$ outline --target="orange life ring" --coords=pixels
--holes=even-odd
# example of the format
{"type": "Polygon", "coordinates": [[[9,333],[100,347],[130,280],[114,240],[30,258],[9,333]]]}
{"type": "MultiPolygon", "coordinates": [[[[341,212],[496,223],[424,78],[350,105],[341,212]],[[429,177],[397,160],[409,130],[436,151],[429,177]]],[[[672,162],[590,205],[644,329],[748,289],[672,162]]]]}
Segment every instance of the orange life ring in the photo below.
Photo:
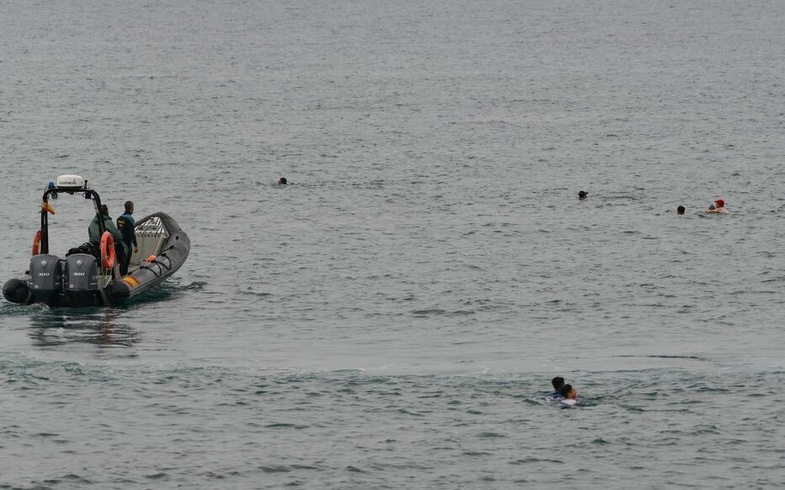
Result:
{"type": "Polygon", "coordinates": [[[111,233],[106,230],[101,237],[100,246],[101,262],[103,267],[108,270],[113,268],[116,258],[113,237],[111,233]]]}
{"type": "Polygon", "coordinates": [[[40,245],[41,241],[41,234],[42,236],[41,230],[39,230],[35,233],[32,248],[32,255],[35,256],[39,254],[40,245]]]}

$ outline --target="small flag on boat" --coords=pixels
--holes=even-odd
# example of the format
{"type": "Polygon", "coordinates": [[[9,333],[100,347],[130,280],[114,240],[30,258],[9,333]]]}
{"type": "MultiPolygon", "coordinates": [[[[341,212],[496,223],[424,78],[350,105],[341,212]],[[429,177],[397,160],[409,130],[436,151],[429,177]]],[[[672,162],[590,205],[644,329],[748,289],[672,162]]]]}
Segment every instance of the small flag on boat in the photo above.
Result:
{"type": "Polygon", "coordinates": [[[46,201],[42,201],[41,208],[43,212],[44,210],[52,214],[55,214],[55,211],[50,204],[46,201]]]}

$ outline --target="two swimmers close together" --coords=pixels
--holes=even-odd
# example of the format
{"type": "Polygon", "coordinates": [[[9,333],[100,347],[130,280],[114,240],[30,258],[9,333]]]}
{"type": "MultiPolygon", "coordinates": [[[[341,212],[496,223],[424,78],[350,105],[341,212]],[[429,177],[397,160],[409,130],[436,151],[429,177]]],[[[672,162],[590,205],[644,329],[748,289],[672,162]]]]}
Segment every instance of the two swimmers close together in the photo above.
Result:
{"type": "Polygon", "coordinates": [[[558,402],[562,408],[573,408],[577,402],[576,398],[577,396],[577,391],[569,384],[565,384],[563,377],[553,377],[552,382],[554,390],[548,397],[551,401],[558,402]]]}
{"type": "MultiPolygon", "coordinates": [[[[705,213],[714,214],[728,214],[729,212],[725,207],[725,203],[723,199],[716,199],[705,211],[705,213]]],[[[677,215],[685,215],[685,206],[677,206],[677,215]]]]}

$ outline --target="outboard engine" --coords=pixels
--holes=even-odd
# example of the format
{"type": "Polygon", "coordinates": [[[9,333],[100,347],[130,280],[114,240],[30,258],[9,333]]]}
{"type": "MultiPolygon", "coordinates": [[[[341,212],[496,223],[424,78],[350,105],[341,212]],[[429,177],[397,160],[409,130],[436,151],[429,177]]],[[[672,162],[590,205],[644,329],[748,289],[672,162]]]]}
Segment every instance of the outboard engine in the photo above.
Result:
{"type": "Polygon", "coordinates": [[[66,281],[65,290],[70,302],[70,306],[92,306],[101,304],[98,285],[99,281],[99,274],[98,261],[94,256],[81,253],[69,255],[66,259],[66,281]]]}
{"type": "Polygon", "coordinates": [[[63,269],[64,262],[57,256],[46,254],[41,254],[32,257],[30,264],[30,289],[35,302],[42,302],[52,306],[56,306],[60,304],[63,284],[63,269]]]}

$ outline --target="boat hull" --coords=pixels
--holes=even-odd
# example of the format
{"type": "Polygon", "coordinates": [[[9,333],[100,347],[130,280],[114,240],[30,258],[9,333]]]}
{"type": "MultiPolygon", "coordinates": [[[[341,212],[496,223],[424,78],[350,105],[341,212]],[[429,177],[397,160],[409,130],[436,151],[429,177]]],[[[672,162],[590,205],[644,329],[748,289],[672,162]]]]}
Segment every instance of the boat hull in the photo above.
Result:
{"type": "Polygon", "coordinates": [[[156,213],[145,218],[138,223],[136,229],[143,228],[147,220],[157,218],[162,223],[168,234],[160,250],[152,260],[144,260],[137,269],[125,276],[109,283],[105,289],[107,300],[110,304],[122,304],[145,293],[161,284],[178,270],[186,260],[190,252],[190,238],[171,217],[164,213],[156,213]]]}

